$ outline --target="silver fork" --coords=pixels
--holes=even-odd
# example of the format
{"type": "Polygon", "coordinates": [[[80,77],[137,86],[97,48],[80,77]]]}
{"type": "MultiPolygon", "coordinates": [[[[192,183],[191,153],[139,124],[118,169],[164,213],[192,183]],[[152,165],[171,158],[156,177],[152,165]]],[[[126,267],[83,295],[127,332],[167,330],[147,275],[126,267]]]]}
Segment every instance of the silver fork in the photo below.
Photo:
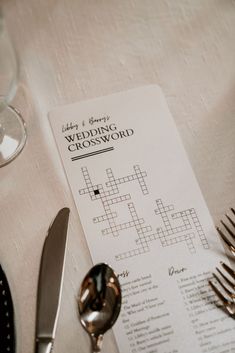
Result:
{"type": "MultiPolygon", "coordinates": [[[[209,284],[215,293],[222,303],[223,308],[235,319],[235,271],[229,266],[223,262],[220,262],[225,274],[217,267],[216,268],[218,275],[214,272],[213,275],[215,283],[209,279],[209,284]]],[[[229,212],[225,214],[224,220],[221,220],[221,225],[216,228],[219,234],[229,250],[233,257],[235,257],[235,212],[234,208],[230,208],[229,212]]]]}
{"type": "Polygon", "coordinates": [[[226,273],[226,276],[217,266],[216,269],[219,274],[219,276],[215,273],[213,273],[214,278],[217,284],[215,285],[213,281],[209,279],[209,283],[211,287],[215,293],[222,303],[223,308],[229,313],[229,315],[235,319],[235,271],[229,266],[223,262],[221,261],[220,263],[223,269],[226,273]],[[229,277],[227,275],[228,273],[229,277]]]}
{"type": "Polygon", "coordinates": [[[222,228],[221,226],[216,228],[219,234],[233,256],[235,257],[235,212],[234,208],[230,208],[230,210],[229,212],[225,214],[225,218],[226,222],[223,220],[221,220],[221,222],[222,228]]]}

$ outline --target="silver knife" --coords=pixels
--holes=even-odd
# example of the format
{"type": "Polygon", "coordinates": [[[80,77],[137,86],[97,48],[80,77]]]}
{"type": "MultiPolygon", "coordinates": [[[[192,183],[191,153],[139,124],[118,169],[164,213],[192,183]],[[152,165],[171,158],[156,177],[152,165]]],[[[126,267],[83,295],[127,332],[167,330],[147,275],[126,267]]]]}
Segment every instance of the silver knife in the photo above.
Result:
{"type": "Polygon", "coordinates": [[[45,240],[41,260],[40,270],[38,283],[37,304],[36,329],[36,334],[35,353],[47,353],[51,352],[53,346],[58,318],[62,289],[65,257],[67,238],[67,233],[69,214],[69,208],[63,208],[58,213],[50,227],[49,226],[48,234],[45,240]]]}

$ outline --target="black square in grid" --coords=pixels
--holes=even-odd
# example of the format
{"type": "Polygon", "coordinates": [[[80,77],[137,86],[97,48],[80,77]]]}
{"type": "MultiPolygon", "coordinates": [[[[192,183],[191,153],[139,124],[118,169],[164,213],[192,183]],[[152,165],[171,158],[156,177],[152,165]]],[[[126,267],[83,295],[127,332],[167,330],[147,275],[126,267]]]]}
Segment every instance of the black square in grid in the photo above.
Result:
{"type": "Polygon", "coordinates": [[[100,193],[101,192],[97,189],[96,189],[94,190],[93,190],[95,195],[99,195],[100,193]]]}

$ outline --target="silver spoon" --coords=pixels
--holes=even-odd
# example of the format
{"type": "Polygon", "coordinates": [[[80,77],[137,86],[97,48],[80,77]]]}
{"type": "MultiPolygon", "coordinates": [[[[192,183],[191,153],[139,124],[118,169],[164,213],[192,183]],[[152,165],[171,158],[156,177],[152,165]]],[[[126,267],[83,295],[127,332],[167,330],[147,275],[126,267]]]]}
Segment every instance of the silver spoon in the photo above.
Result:
{"type": "Polygon", "coordinates": [[[100,352],[104,333],[111,328],[119,316],[121,305],[121,290],[119,282],[113,270],[107,264],[101,263],[91,268],[83,280],[80,290],[78,302],[78,306],[80,317],[80,321],[84,328],[90,335],[92,343],[92,348],[93,352],[100,352]]]}

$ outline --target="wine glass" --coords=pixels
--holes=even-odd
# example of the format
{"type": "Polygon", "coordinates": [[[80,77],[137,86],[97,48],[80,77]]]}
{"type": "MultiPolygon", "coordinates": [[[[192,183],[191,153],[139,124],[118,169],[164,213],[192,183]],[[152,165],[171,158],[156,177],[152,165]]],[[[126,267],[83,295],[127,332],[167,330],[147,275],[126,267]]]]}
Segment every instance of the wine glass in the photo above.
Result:
{"type": "Polygon", "coordinates": [[[26,141],[26,129],[24,120],[18,111],[9,104],[15,95],[17,88],[17,84],[19,72],[19,67],[16,55],[7,31],[3,17],[0,8],[0,167],[1,167],[11,162],[22,150],[26,141]]]}

